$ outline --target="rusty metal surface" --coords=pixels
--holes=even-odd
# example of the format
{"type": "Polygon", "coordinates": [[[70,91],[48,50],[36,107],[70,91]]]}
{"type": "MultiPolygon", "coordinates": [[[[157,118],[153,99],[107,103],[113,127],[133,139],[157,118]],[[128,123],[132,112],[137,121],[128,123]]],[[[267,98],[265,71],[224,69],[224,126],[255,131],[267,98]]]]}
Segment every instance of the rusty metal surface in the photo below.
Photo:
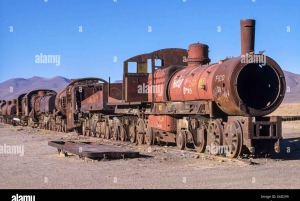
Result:
{"type": "Polygon", "coordinates": [[[13,99],[11,102],[11,103],[7,108],[6,114],[10,116],[11,115],[16,115],[16,107],[17,99],[13,99]]]}
{"type": "Polygon", "coordinates": [[[55,106],[58,111],[62,113],[61,114],[65,116],[66,114],[66,106],[67,102],[66,95],[66,89],[65,89],[61,91],[56,95],[55,104],[55,106]]]}
{"type": "Polygon", "coordinates": [[[43,98],[42,96],[39,102],[39,111],[42,112],[47,112],[52,113],[55,108],[55,100],[56,94],[51,93],[51,94],[44,95],[43,98]]]}
{"type": "Polygon", "coordinates": [[[254,21],[248,20],[245,21],[241,20],[241,28],[242,48],[245,54],[234,58],[227,58],[211,65],[201,65],[195,66],[193,65],[178,71],[171,77],[167,90],[171,101],[207,100],[215,101],[220,110],[229,115],[263,116],[269,114],[279,107],[285,95],[286,83],[282,69],[274,60],[267,56],[260,54],[250,53],[254,48],[254,35],[255,25],[254,21]]]}
{"type": "Polygon", "coordinates": [[[148,101],[148,75],[129,74],[125,78],[125,83],[126,89],[125,100],[129,102],[133,102],[148,101]]]}
{"type": "Polygon", "coordinates": [[[35,102],[41,97],[38,94],[42,95],[52,93],[52,94],[56,94],[57,92],[53,90],[47,89],[40,89],[38,90],[34,90],[30,92],[23,96],[23,95],[20,97],[18,98],[22,100],[17,101],[20,102],[21,106],[21,109],[23,117],[27,117],[31,116],[31,118],[34,118],[35,115],[34,110],[38,110],[40,109],[39,102],[35,102]]]}
{"type": "MultiPolygon", "coordinates": [[[[91,106],[93,110],[101,110],[105,108],[109,111],[111,108],[107,107],[108,97],[108,86],[109,88],[108,82],[100,78],[81,78],[72,81],[66,88],[66,109],[67,125],[67,129],[77,129],[81,126],[83,122],[79,119],[82,111],[89,111],[91,106]]],[[[57,105],[59,105],[59,97],[56,101],[57,105]]]]}
{"type": "MultiPolygon", "coordinates": [[[[131,82],[128,82],[127,77],[133,76],[137,76],[144,77],[148,79],[148,74],[154,72],[159,69],[163,69],[168,67],[172,65],[186,66],[187,51],[186,49],[174,48],[165,48],[167,49],[163,49],[152,52],[147,54],[143,54],[132,57],[124,61],[123,68],[123,82],[122,99],[126,101],[131,101],[126,99],[131,97],[131,96],[127,94],[132,92],[131,91],[133,87],[130,86],[131,82]],[[136,62],[136,71],[132,73],[128,72],[128,62],[136,62]],[[156,66],[154,61],[158,59],[161,60],[161,66],[156,66]],[[151,68],[149,67],[148,69],[148,60],[151,60],[151,68]],[[141,66],[143,70],[140,70],[141,66]],[[150,68],[152,70],[147,70],[150,68]]],[[[148,97],[147,93],[144,95],[142,95],[143,99],[142,101],[147,101],[148,97]]],[[[147,80],[146,80],[141,84],[146,83],[146,85],[148,80],[147,80]]],[[[153,79],[151,83],[155,82],[153,81],[153,79]]]]}
{"type": "Polygon", "coordinates": [[[281,103],[284,97],[286,83],[285,82],[284,75],[279,65],[273,60],[266,56],[266,65],[262,67],[257,64],[243,64],[240,57],[225,60],[217,64],[208,65],[193,67],[189,67],[179,71],[171,78],[168,91],[171,101],[208,99],[216,102],[220,109],[227,114],[234,115],[241,115],[262,116],[270,113],[276,109],[281,103]],[[261,97],[261,99],[257,99],[257,97],[261,97]]]}
{"type": "Polygon", "coordinates": [[[16,114],[18,117],[22,116],[24,111],[22,111],[22,98],[27,94],[25,93],[23,94],[22,94],[17,97],[16,108],[16,114]]]}
{"type": "Polygon", "coordinates": [[[86,100],[81,101],[81,111],[93,111],[102,110],[103,108],[103,92],[101,91],[99,91],[94,94],[85,99],[86,100]]]}
{"type": "Polygon", "coordinates": [[[132,158],[137,157],[139,156],[139,152],[126,149],[110,145],[107,145],[89,142],[85,142],[63,141],[50,141],[49,140],[48,145],[54,147],[63,152],[67,152],[75,154],[80,156],[83,157],[96,159],[97,158],[104,158],[108,157],[115,158],[126,158],[124,157],[132,158]]]}
{"type": "Polygon", "coordinates": [[[110,97],[115,99],[120,100],[122,99],[122,83],[110,83],[110,94],[109,92],[110,97]]]}
{"type": "Polygon", "coordinates": [[[5,105],[6,105],[6,101],[5,100],[1,100],[0,103],[0,117],[2,114],[2,110],[5,105]]]}
{"type": "Polygon", "coordinates": [[[244,20],[240,20],[241,38],[241,54],[244,55],[247,53],[254,52],[255,34],[255,20],[247,19],[242,19],[244,20]]]}
{"type": "Polygon", "coordinates": [[[208,55],[209,49],[208,45],[204,44],[202,44],[198,42],[198,43],[193,44],[189,45],[188,57],[186,60],[188,64],[188,66],[194,66],[207,64],[212,60],[210,60],[208,55]]]}
{"type": "Polygon", "coordinates": [[[3,116],[7,115],[7,109],[9,106],[10,104],[11,106],[11,101],[7,101],[6,103],[2,108],[2,114],[3,116]]]}
{"type": "Polygon", "coordinates": [[[148,101],[151,102],[152,100],[152,95],[154,98],[154,102],[159,102],[168,101],[168,93],[167,95],[166,90],[168,87],[168,81],[171,76],[177,71],[181,69],[185,68],[185,66],[170,66],[170,67],[162,69],[156,70],[153,74],[149,74],[148,81],[149,84],[148,89],[148,101]],[[154,73],[154,78],[151,77],[154,73]],[[152,78],[153,80],[153,83],[155,84],[152,84],[152,78]]]}
{"type": "Polygon", "coordinates": [[[165,115],[161,115],[157,116],[153,115],[149,115],[148,120],[148,125],[151,127],[155,128],[169,132],[173,132],[177,130],[177,128],[176,119],[172,117],[165,115]]]}
{"type": "Polygon", "coordinates": [[[72,86],[81,85],[95,84],[100,82],[107,83],[107,81],[103,79],[94,77],[88,77],[84,78],[72,79],[71,78],[70,83],[66,88],[69,86],[74,85],[72,86]]]}

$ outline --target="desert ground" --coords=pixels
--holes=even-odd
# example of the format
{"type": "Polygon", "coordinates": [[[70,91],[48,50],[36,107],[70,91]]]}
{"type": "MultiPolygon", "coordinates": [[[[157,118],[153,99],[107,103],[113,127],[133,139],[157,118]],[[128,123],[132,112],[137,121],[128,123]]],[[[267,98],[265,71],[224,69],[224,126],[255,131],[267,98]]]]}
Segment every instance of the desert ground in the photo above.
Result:
{"type": "MultiPolygon", "coordinates": [[[[130,150],[139,151],[141,157],[133,158],[97,160],[84,160],[75,155],[67,155],[59,154],[56,148],[48,145],[48,141],[59,140],[75,140],[92,141],[107,144],[115,144],[110,140],[80,136],[75,133],[64,133],[0,124],[0,145],[24,145],[24,154],[0,154],[0,189],[7,189],[300,189],[300,132],[300,121],[283,122],[283,139],[281,143],[281,152],[273,154],[270,158],[253,158],[251,163],[238,160],[212,156],[190,152],[176,151],[177,147],[164,146],[152,146],[150,150],[148,145],[130,145],[125,147],[130,150]]],[[[295,109],[283,106],[284,113],[295,113],[295,109]]],[[[296,105],[299,109],[300,104],[296,105]]]]}
{"type": "Polygon", "coordinates": [[[300,116],[300,103],[282,103],[274,112],[269,115],[270,116],[300,116]]]}

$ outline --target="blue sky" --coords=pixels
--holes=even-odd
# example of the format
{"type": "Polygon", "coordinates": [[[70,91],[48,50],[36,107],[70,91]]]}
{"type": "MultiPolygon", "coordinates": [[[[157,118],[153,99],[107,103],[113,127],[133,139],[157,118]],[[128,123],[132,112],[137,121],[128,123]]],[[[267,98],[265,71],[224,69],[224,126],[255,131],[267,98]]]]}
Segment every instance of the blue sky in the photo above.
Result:
{"type": "Polygon", "coordinates": [[[292,0],[188,0],[137,0],[0,0],[0,82],[13,78],[29,78],[35,76],[50,78],[56,76],[62,76],[67,78],[98,77],[108,80],[109,75],[112,81],[122,79],[123,67],[123,61],[133,56],[165,48],[188,48],[189,44],[197,42],[208,44],[210,50],[209,55],[212,63],[229,56],[240,56],[240,19],[256,19],[255,52],[266,50],[265,55],[272,57],[284,70],[300,74],[300,11],[300,1],[292,0]],[[60,65],[56,67],[55,63],[35,63],[36,55],[60,55],[60,65]],[[220,25],[221,31],[217,32],[220,25]],[[118,59],[114,63],[114,57],[118,59]],[[148,31],[151,25],[151,32],[148,31]]]}

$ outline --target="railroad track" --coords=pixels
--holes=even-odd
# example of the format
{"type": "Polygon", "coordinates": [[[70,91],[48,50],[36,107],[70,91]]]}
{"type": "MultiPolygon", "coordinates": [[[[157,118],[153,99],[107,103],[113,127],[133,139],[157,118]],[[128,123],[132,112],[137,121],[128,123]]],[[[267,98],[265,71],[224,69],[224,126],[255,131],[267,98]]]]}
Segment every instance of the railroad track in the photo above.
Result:
{"type": "Polygon", "coordinates": [[[300,120],[300,116],[282,116],[282,121],[295,121],[300,120]]]}

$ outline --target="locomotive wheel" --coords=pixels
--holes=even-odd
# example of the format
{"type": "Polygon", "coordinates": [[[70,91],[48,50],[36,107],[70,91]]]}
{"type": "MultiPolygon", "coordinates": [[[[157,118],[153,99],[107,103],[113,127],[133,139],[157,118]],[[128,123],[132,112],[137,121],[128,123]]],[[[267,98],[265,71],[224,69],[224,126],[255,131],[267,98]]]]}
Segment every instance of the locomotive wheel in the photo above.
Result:
{"type": "MultiPolygon", "coordinates": [[[[195,141],[194,143],[194,147],[196,151],[200,153],[204,153],[206,148],[207,140],[206,141],[207,135],[207,133],[205,128],[202,128],[203,132],[203,136],[200,136],[199,140],[198,138],[196,143],[195,141]]],[[[201,129],[197,129],[197,135],[199,131],[200,133],[201,131],[201,129]]]]}
{"type": "Polygon", "coordinates": [[[82,134],[85,136],[90,136],[90,130],[86,129],[86,123],[85,121],[82,125],[82,134]]]}
{"type": "Polygon", "coordinates": [[[55,131],[55,124],[53,122],[51,130],[55,131]]]}
{"type": "Polygon", "coordinates": [[[230,158],[235,158],[241,155],[242,145],[242,129],[238,121],[234,120],[235,121],[229,120],[226,125],[224,129],[223,136],[226,153],[226,156],[230,158]]]}
{"type": "Polygon", "coordinates": [[[121,141],[127,141],[127,134],[126,129],[122,126],[121,125],[120,132],[120,137],[121,141]]]}
{"type": "Polygon", "coordinates": [[[119,138],[119,126],[115,126],[112,137],[113,139],[114,140],[118,140],[119,138]]]}
{"type": "Polygon", "coordinates": [[[153,131],[152,127],[148,126],[146,130],[145,139],[146,144],[149,145],[153,145],[155,140],[154,132],[153,131]]]}
{"type": "Polygon", "coordinates": [[[138,145],[140,145],[144,144],[145,139],[145,135],[143,134],[137,134],[137,139],[138,145]]]}
{"type": "Polygon", "coordinates": [[[105,139],[110,139],[111,137],[111,130],[109,126],[107,125],[106,124],[105,131],[105,139]]]}
{"type": "Polygon", "coordinates": [[[62,128],[59,124],[56,128],[57,133],[58,132],[61,132],[62,130],[62,128]]]}
{"type": "Polygon", "coordinates": [[[100,126],[101,126],[100,122],[97,122],[97,124],[96,124],[96,129],[95,129],[96,130],[95,133],[96,133],[96,136],[97,138],[102,138],[102,133],[101,133],[100,126]],[[98,127],[99,129],[97,129],[98,127]],[[97,131],[97,130],[99,130],[97,131]],[[100,131],[98,132],[98,131],[100,131]]]}
{"type": "Polygon", "coordinates": [[[186,146],[186,132],[184,131],[179,131],[178,135],[177,133],[176,142],[177,146],[180,150],[184,150],[186,146]]]}
{"type": "Polygon", "coordinates": [[[64,132],[67,133],[67,124],[64,124],[64,132]]]}
{"type": "Polygon", "coordinates": [[[140,145],[144,144],[145,140],[145,131],[144,133],[145,128],[144,130],[145,125],[144,120],[140,119],[137,124],[137,140],[139,145],[140,145]]]}
{"type": "Polygon", "coordinates": [[[207,145],[210,146],[210,154],[215,155],[219,154],[218,153],[219,148],[222,144],[223,128],[223,127],[220,120],[216,119],[216,120],[211,121],[208,127],[208,133],[207,138],[210,138],[206,140],[208,141],[206,142],[211,143],[207,145]]]}
{"type": "Polygon", "coordinates": [[[134,125],[130,125],[129,128],[129,134],[130,142],[132,143],[136,143],[136,126],[134,125]]]}

